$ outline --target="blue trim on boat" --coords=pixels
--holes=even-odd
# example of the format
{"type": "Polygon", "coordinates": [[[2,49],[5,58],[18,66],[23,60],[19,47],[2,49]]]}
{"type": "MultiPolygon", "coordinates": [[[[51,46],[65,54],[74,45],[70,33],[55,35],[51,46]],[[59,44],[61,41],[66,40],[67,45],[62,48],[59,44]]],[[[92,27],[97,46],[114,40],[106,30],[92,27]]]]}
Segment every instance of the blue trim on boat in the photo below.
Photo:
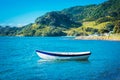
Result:
{"type": "Polygon", "coordinates": [[[37,52],[48,55],[53,56],[54,56],[67,57],[74,57],[81,56],[90,55],[92,53],[82,54],[68,54],[70,55],[66,54],[61,54],[55,53],[47,52],[36,50],[36,52],[37,52]]]}

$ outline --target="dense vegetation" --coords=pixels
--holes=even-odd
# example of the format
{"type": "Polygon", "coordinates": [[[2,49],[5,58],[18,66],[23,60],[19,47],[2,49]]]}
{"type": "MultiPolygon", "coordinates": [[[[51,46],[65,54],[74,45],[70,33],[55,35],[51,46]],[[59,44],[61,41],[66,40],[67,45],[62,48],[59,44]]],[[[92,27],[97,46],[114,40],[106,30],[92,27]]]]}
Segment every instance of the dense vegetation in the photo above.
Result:
{"type": "Polygon", "coordinates": [[[0,36],[16,36],[17,32],[18,32],[23,28],[14,27],[6,26],[4,27],[0,26],[0,36]]]}
{"type": "Polygon", "coordinates": [[[10,27],[8,26],[4,27],[0,26],[0,36],[67,36],[65,35],[72,36],[89,35],[93,35],[97,34],[98,35],[102,35],[106,33],[109,34],[119,34],[120,32],[120,1],[118,0],[109,0],[101,4],[97,5],[79,6],[77,6],[65,9],[61,11],[57,11],[49,12],[44,15],[37,18],[34,23],[29,24],[20,28],[16,27],[10,27]]]}

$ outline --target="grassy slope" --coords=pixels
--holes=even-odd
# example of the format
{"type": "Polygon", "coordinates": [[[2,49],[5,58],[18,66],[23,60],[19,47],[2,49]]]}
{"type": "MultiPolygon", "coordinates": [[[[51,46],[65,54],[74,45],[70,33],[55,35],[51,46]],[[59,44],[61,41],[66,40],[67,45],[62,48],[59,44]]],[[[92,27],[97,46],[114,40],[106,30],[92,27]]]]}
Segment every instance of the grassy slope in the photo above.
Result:
{"type": "Polygon", "coordinates": [[[110,22],[105,22],[98,24],[97,25],[95,21],[91,21],[87,22],[83,22],[83,25],[81,27],[77,28],[72,28],[69,30],[65,32],[69,34],[68,35],[70,34],[71,35],[70,33],[77,32],[84,32],[88,34],[92,34],[93,33],[84,31],[84,29],[91,28],[100,30],[105,28],[105,27],[108,23],[112,23],[110,22]]]}

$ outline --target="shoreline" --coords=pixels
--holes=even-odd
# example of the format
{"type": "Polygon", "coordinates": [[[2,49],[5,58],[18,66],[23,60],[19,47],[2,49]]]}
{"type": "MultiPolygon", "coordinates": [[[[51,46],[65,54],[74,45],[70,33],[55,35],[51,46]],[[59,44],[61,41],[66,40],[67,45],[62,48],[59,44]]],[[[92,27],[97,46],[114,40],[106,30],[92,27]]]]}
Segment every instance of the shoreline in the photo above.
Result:
{"type": "Polygon", "coordinates": [[[74,38],[77,40],[107,40],[116,41],[120,41],[120,36],[116,35],[118,36],[114,35],[109,35],[111,36],[78,36],[74,38]]]}
{"type": "MultiPolygon", "coordinates": [[[[56,37],[72,37],[76,40],[105,40],[116,41],[120,41],[120,35],[118,33],[117,35],[113,34],[108,36],[103,35],[105,36],[93,36],[95,35],[87,36],[53,36],[56,37]]],[[[54,37],[52,36],[0,36],[1,37],[21,37],[19,38],[24,37],[43,37],[41,38],[46,37],[54,37]]]]}

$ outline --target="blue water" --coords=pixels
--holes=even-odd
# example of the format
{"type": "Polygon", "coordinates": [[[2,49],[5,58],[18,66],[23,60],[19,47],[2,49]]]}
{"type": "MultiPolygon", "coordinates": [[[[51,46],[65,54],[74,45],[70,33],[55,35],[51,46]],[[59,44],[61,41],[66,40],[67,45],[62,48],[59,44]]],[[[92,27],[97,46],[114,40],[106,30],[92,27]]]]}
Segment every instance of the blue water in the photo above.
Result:
{"type": "Polygon", "coordinates": [[[73,40],[73,38],[61,37],[0,37],[0,80],[120,80],[120,42],[118,41],[109,41],[91,40],[73,40]],[[91,51],[92,53],[88,61],[51,61],[43,60],[38,57],[35,52],[36,49],[40,50],[55,51],[69,52],[69,51],[73,52],[82,51],[91,51]]]}

